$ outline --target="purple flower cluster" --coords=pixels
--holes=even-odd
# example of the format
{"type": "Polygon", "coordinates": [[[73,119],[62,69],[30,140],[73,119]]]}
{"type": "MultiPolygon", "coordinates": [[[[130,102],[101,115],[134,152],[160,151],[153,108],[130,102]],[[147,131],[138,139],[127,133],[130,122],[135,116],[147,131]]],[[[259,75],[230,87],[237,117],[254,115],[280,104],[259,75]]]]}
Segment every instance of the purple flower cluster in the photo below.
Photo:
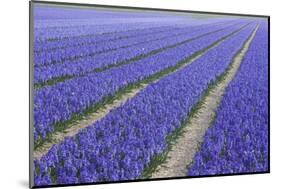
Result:
{"type": "MultiPolygon", "coordinates": [[[[104,118],[82,130],[76,136],[67,138],[62,142],[53,146],[40,160],[35,160],[35,185],[63,184],[84,183],[105,181],[128,180],[134,179],[140,176],[144,168],[149,162],[153,156],[162,152],[166,148],[165,137],[175,129],[181,125],[182,121],[186,119],[191,108],[199,101],[203,91],[207,89],[209,84],[225,71],[234,56],[242,46],[242,45],[253,30],[253,24],[238,33],[222,42],[221,44],[213,48],[189,65],[151,84],[131,99],[121,106],[108,113],[104,118]]],[[[171,51],[171,56],[174,52],[179,56],[186,46],[181,46],[175,51],[171,51]]],[[[160,65],[163,65],[165,61],[172,60],[177,57],[172,57],[167,53],[160,65]]],[[[212,41],[207,37],[208,40],[198,40],[195,48],[203,43],[206,44],[212,41]]],[[[157,64],[160,58],[151,64],[157,64]]],[[[220,33],[221,37],[226,33],[220,33]]]]}
{"type": "Polygon", "coordinates": [[[164,51],[160,53],[147,57],[133,63],[110,69],[103,72],[91,74],[86,76],[72,79],[66,81],[50,87],[45,87],[34,92],[34,136],[36,141],[39,138],[46,138],[47,134],[52,132],[54,129],[53,125],[58,122],[70,119],[72,115],[82,113],[87,108],[100,101],[103,97],[112,95],[120,89],[130,84],[141,80],[166,68],[168,68],[187,58],[196,52],[202,50],[216,41],[238,29],[242,26],[240,25],[236,25],[229,28],[208,35],[201,38],[164,51]]]}
{"type": "Polygon", "coordinates": [[[202,146],[195,156],[192,164],[189,168],[187,174],[192,176],[203,175],[231,174],[236,173],[259,172],[268,171],[268,94],[268,43],[268,39],[267,22],[262,22],[243,60],[240,68],[234,79],[227,88],[220,105],[216,113],[216,118],[214,123],[206,132],[202,146]]]}

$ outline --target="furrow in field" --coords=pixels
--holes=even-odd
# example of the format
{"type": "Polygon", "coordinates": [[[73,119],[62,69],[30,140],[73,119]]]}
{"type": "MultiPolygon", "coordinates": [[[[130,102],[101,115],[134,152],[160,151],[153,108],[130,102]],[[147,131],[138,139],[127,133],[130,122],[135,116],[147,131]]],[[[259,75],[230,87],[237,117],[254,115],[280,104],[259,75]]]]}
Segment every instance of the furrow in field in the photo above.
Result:
{"type": "Polygon", "coordinates": [[[225,30],[233,26],[229,26],[227,27],[213,27],[209,28],[202,27],[201,29],[189,32],[188,36],[177,37],[173,37],[166,41],[165,42],[159,41],[152,42],[148,44],[146,43],[143,45],[131,48],[120,49],[116,51],[111,53],[107,53],[91,58],[86,58],[81,61],[48,66],[43,68],[35,68],[34,74],[35,86],[34,84],[35,89],[56,84],[76,77],[81,77],[92,73],[105,71],[106,70],[123,65],[133,63],[137,61],[153,55],[158,54],[166,50],[174,48],[183,44],[191,42],[220,31],[225,30]],[[208,32],[205,30],[212,30],[208,32]]]}
{"type": "Polygon", "coordinates": [[[268,57],[268,26],[267,21],[262,20],[254,38],[247,52],[243,58],[240,68],[234,78],[226,89],[219,106],[216,112],[216,116],[212,124],[205,133],[203,142],[198,146],[198,150],[190,164],[188,164],[186,172],[188,176],[226,174],[245,173],[260,173],[269,171],[269,140],[268,136],[269,130],[269,115],[268,102],[269,98],[268,77],[269,72],[268,57]]]}
{"type": "MultiPolygon", "coordinates": [[[[196,46],[190,45],[184,48],[175,49],[178,53],[182,51],[183,55],[183,59],[179,58],[179,63],[175,60],[171,59],[170,62],[164,57],[164,59],[158,59],[158,66],[155,61],[153,65],[158,67],[154,67],[149,63],[144,65],[144,63],[140,62],[138,67],[132,67],[133,69],[129,69],[129,71],[123,71],[126,68],[120,69],[121,76],[125,77],[126,81],[129,77],[136,76],[141,73],[145,71],[144,67],[145,68],[151,71],[155,70],[154,74],[150,75],[150,73],[145,77],[134,83],[126,85],[128,83],[124,83],[119,79],[113,78],[113,81],[118,79],[120,83],[125,86],[122,87],[111,96],[106,96],[102,98],[100,102],[85,109],[81,115],[72,115],[68,121],[58,123],[54,126],[54,130],[52,134],[49,135],[46,140],[39,141],[36,147],[38,150],[45,142],[51,141],[53,133],[59,132],[61,132],[66,129],[70,127],[74,123],[94,113],[103,109],[108,104],[112,104],[115,100],[120,98],[125,95],[133,89],[136,89],[140,87],[144,84],[150,83],[159,78],[179,68],[184,65],[199,54],[203,53],[216,44],[223,40],[240,31],[242,28],[239,29],[231,32],[225,33],[217,33],[217,37],[211,36],[206,40],[201,39],[199,42],[205,45],[201,46],[197,44],[196,46]]],[[[70,88],[65,86],[63,87],[59,87],[57,91],[47,91],[51,95],[55,97],[59,96],[56,92],[60,92],[65,88],[70,88]]],[[[42,96],[37,99],[45,99],[48,103],[45,105],[50,105],[49,101],[55,104],[54,100],[49,100],[47,96],[42,96]]],[[[100,86],[94,83],[91,83],[95,88],[99,89],[106,88],[110,88],[107,86],[100,86]]],[[[83,97],[85,91],[81,91],[81,96],[74,92],[74,93],[79,99],[79,103],[83,97]]],[[[105,77],[99,77],[98,83],[104,82],[105,78],[109,76],[105,75],[105,77]]],[[[42,110],[44,114],[46,112],[46,106],[41,106],[42,108],[39,107],[39,111],[42,110]]],[[[88,80],[81,82],[79,79],[80,86],[88,80]]],[[[76,90],[77,85],[73,83],[73,85],[76,90]]],[[[52,115],[56,112],[52,108],[52,115]]],[[[112,76],[114,72],[107,73],[112,76]]],[[[91,95],[94,90],[90,89],[91,95]]],[[[120,74],[117,74],[118,78],[120,77],[120,74]]],[[[174,51],[171,51],[170,54],[174,53],[174,51]]],[[[62,111],[55,106],[60,112],[62,111]]],[[[61,100],[57,99],[61,104],[61,100]]],[[[66,96],[62,98],[65,100],[66,96]]]]}
{"type": "Polygon", "coordinates": [[[217,108],[219,105],[225,90],[228,85],[232,80],[239,69],[241,63],[256,33],[258,27],[257,25],[252,33],[239,51],[234,57],[232,62],[228,68],[225,73],[218,78],[207,90],[208,90],[202,99],[198,104],[194,112],[192,117],[190,117],[187,123],[182,126],[180,135],[177,140],[174,141],[166,155],[166,161],[163,163],[152,173],[151,178],[185,177],[186,175],[186,166],[191,163],[195,154],[197,150],[198,145],[203,141],[203,137],[206,131],[211,124],[214,119],[217,108]]]}
{"type": "Polygon", "coordinates": [[[231,37],[224,41],[227,37],[219,40],[222,44],[212,49],[190,64],[182,69],[171,74],[149,85],[135,96],[122,105],[113,110],[100,120],[79,131],[75,136],[66,138],[60,143],[52,146],[48,153],[42,156],[39,160],[35,160],[35,183],[39,185],[44,181],[49,182],[46,184],[68,184],[77,182],[82,183],[122,180],[130,180],[138,178],[146,166],[154,156],[162,152],[166,149],[166,137],[177,128],[190,112],[192,108],[209,85],[217,76],[222,74],[228,66],[238,47],[241,46],[253,29],[253,25],[242,30],[236,31],[237,35],[231,37]],[[209,59],[205,63],[199,60],[207,56],[212,51],[224,53],[222,57],[209,59]],[[71,174],[67,171],[71,169],[71,174]]]}

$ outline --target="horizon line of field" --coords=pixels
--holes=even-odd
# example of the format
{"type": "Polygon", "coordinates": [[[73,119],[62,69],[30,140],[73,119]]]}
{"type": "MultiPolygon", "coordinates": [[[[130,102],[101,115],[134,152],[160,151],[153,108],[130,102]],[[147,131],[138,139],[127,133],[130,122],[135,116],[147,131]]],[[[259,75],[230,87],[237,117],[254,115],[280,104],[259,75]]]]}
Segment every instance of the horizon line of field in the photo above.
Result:
{"type": "MultiPolygon", "coordinates": [[[[86,55],[86,57],[91,56],[89,57],[96,55],[96,54],[100,54],[112,51],[119,49],[117,48],[110,48],[106,50],[100,50],[96,52],[90,53],[83,55],[79,56],[75,56],[71,57],[71,55],[68,55],[69,57],[62,58],[61,60],[51,60],[51,62],[45,62],[46,60],[41,62],[37,62],[35,59],[34,66],[37,67],[43,67],[55,64],[61,64],[67,61],[74,61],[78,59],[83,59],[86,55]]],[[[221,25],[225,23],[223,21],[222,23],[210,24],[201,25],[197,26],[189,26],[182,28],[178,29],[174,29],[177,33],[179,29],[184,31],[181,34],[180,32],[177,34],[175,35],[178,36],[183,35],[190,32],[190,31],[186,29],[195,28],[197,28],[205,26],[212,26],[221,25]]],[[[126,45],[123,47],[121,46],[120,48],[125,48],[133,46],[136,46],[145,42],[146,38],[144,38],[143,41],[141,41],[135,44],[130,45],[126,45]]],[[[173,37],[174,34],[173,34],[168,35],[163,37],[152,39],[152,41],[156,41],[162,39],[173,37]]],[[[154,32],[148,33],[148,35],[156,35],[160,32],[156,31],[154,32]]],[[[131,37],[138,37],[140,38],[144,36],[142,35],[140,36],[138,35],[134,36],[131,37]]],[[[162,31],[165,32],[172,32],[169,30],[167,31],[162,31]]],[[[230,24],[235,24],[235,22],[233,23],[227,23],[230,24]]],[[[235,21],[238,22],[238,21],[239,20],[235,21]]],[[[91,45],[92,44],[88,45],[91,46],[91,45]]],[[[107,40],[110,41],[112,40],[107,40]]],[[[106,41],[101,41],[104,42],[106,41]]]]}
{"type": "MultiPolygon", "coordinates": [[[[234,35],[238,33],[245,28],[240,28],[237,32],[237,30],[230,34],[226,36],[219,39],[199,52],[195,52],[195,57],[199,54],[203,55],[207,53],[211,49],[219,43],[224,40],[230,38],[234,35]]],[[[147,84],[151,84],[152,83],[157,79],[161,79],[174,72],[189,65],[189,63],[191,63],[194,61],[191,59],[195,58],[191,55],[191,57],[187,57],[190,59],[185,62],[181,64],[183,65],[178,64],[174,66],[175,68],[174,70],[170,71],[170,72],[163,75],[158,78],[156,78],[153,80],[148,82],[147,84]]],[[[56,133],[56,131],[52,133],[51,132],[50,138],[45,141],[41,142],[42,143],[36,146],[35,144],[35,152],[38,148],[40,150],[41,147],[45,145],[44,144],[49,142],[52,141],[52,134],[56,133]]],[[[87,117],[87,113],[83,113],[81,118],[87,117]]],[[[124,95],[125,95],[129,93],[128,91],[123,94],[124,95]]],[[[110,104],[110,100],[109,99],[109,103],[105,103],[105,105],[110,104]]],[[[172,68],[167,68],[167,70],[171,69],[172,68]]],[[[101,110],[104,107],[100,107],[101,110]]],[[[96,110],[94,111],[100,111],[98,110],[100,109],[96,110]]],[[[71,122],[68,124],[71,125],[71,122]]],[[[138,82],[142,83],[141,81],[138,82]]],[[[156,72],[155,76],[157,74],[156,72]]],[[[115,93],[118,94],[118,92],[115,93]]],[[[111,97],[114,98],[114,97],[115,96],[111,97]]],[[[246,25],[245,27],[247,28],[246,25]]],[[[94,112],[89,112],[92,113],[94,112]]],[[[137,85],[139,85],[138,83],[137,85]]],[[[78,121],[79,123],[79,120],[78,121]]],[[[67,129],[67,126],[66,127],[67,129]]]]}
{"type": "MultiPolygon", "coordinates": [[[[127,64],[133,63],[144,58],[163,52],[168,49],[175,48],[183,44],[188,43],[192,41],[197,40],[208,35],[221,31],[233,26],[233,25],[231,25],[224,28],[218,29],[214,31],[207,32],[200,35],[189,38],[186,38],[186,40],[178,42],[176,40],[175,42],[159,48],[155,47],[155,48],[148,51],[143,54],[141,54],[138,52],[127,59],[122,60],[112,63],[108,62],[108,64],[102,64],[99,66],[93,65],[89,63],[86,62],[88,61],[82,62],[75,62],[76,65],[68,64],[68,68],[70,69],[66,69],[66,67],[62,65],[58,65],[57,69],[55,70],[59,70],[60,69],[58,68],[63,66],[63,70],[58,74],[61,76],[57,76],[51,77],[51,75],[47,75],[49,79],[44,82],[40,82],[34,83],[34,87],[35,89],[39,89],[45,86],[51,86],[64,81],[67,80],[80,77],[86,76],[93,73],[102,72],[112,68],[121,66],[127,64]],[[73,70],[77,64],[81,67],[81,66],[85,65],[84,69],[86,70],[77,69],[80,71],[73,70]]],[[[44,77],[39,73],[44,73],[44,70],[43,72],[39,72],[39,70],[37,70],[39,77],[44,77]]],[[[240,24],[240,23],[233,24],[236,25],[240,24]]],[[[36,69],[35,67],[35,71],[36,73],[36,69]]],[[[51,68],[54,69],[56,68],[51,68]]]]}
{"type": "MultiPolygon", "coordinates": [[[[220,71],[223,72],[221,74],[225,73],[225,69],[221,68],[224,69],[220,71]]],[[[253,31],[250,27],[250,30],[248,27],[249,31],[247,32],[252,32],[253,31]]],[[[226,68],[228,68],[230,63],[228,64],[226,64],[226,68]]],[[[227,39],[231,39],[231,35],[230,38],[225,38],[227,39]]],[[[206,50],[206,55],[208,51],[209,50],[206,50]]],[[[215,81],[217,79],[215,75],[214,78],[215,76],[215,81]]],[[[231,52],[234,53],[235,56],[236,49],[235,52],[231,52]]],[[[174,75],[177,75],[177,73],[174,73],[174,75]]],[[[205,91],[204,88],[202,92],[205,91]]],[[[209,83],[207,87],[208,87],[210,83],[209,83]]],[[[242,42],[243,37],[241,40],[242,42]]],[[[161,82],[162,77],[160,80],[161,82]]],[[[239,49],[237,46],[238,50],[239,50],[239,49]]],[[[220,45],[219,43],[218,46],[220,45]]],[[[246,35],[245,37],[247,37],[246,35]]],[[[243,41],[244,43],[244,40],[243,41]]]]}
{"type": "MultiPolygon", "coordinates": [[[[139,31],[143,36],[146,35],[150,35],[158,31],[152,31],[150,30],[159,29],[158,33],[159,32],[169,32],[167,31],[191,27],[195,27],[194,25],[182,27],[175,26],[171,25],[172,26],[167,26],[163,25],[165,26],[158,26],[147,28],[142,28],[123,31],[106,33],[96,34],[91,34],[75,36],[67,37],[63,39],[60,39],[56,41],[48,41],[40,45],[36,47],[36,43],[35,41],[35,46],[34,53],[38,53],[45,52],[53,51],[59,49],[64,49],[70,47],[77,46],[81,46],[87,44],[91,44],[105,42],[123,39],[124,38],[130,38],[137,37],[139,31]],[[96,42],[86,42],[80,40],[82,39],[96,37],[110,37],[105,35],[113,35],[112,38],[106,39],[97,40],[96,42]],[[69,43],[70,44],[61,45],[60,42],[65,41],[69,43]],[[51,44],[45,44],[49,42],[54,44],[51,45],[51,44]],[[46,45],[49,47],[47,48],[46,49],[46,45]],[[116,35],[118,36],[120,37],[116,37],[116,35]],[[52,47],[52,45],[54,46],[56,47],[52,47]]],[[[209,23],[204,23],[200,25],[207,25],[213,24],[214,25],[218,24],[222,24],[225,22],[230,22],[228,21],[217,21],[219,22],[209,23]]],[[[231,21],[236,21],[241,19],[235,19],[237,20],[233,20],[231,21]]]]}

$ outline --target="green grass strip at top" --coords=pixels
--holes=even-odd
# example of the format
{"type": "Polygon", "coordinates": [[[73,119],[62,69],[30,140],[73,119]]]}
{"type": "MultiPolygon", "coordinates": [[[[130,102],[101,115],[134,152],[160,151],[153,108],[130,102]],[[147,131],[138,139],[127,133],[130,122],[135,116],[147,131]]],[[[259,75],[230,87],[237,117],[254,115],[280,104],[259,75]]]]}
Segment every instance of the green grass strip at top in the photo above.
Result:
{"type": "MultiPolygon", "coordinates": [[[[211,91],[220,83],[225,80],[226,77],[229,73],[233,66],[233,63],[236,56],[241,53],[248,40],[250,39],[255,29],[254,29],[252,33],[249,36],[244,42],[242,46],[233,56],[230,64],[221,75],[217,76],[214,80],[212,80],[207,88],[203,92],[201,96],[197,102],[191,109],[189,114],[187,114],[185,119],[181,121],[181,125],[169,134],[166,137],[166,142],[167,146],[165,150],[159,154],[156,155],[152,157],[149,163],[144,169],[142,173],[139,178],[140,179],[147,179],[151,178],[152,174],[156,171],[159,166],[167,161],[168,155],[172,148],[177,142],[177,141],[184,133],[184,129],[190,124],[192,119],[196,116],[200,109],[203,107],[206,97],[209,96],[211,91]]],[[[211,121],[212,123],[215,119],[215,116],[211,121]]]]}
{"type": "Polygon", "coordinates": [[[120,99],[125,95],[132,91],[132,90],[141,88],[143,84],[148,84],[165,76],[170,73],[174,72],[175,71],[181,67],[190,63],[191,60],[197,56],[206,52],[211,48],[227,38],[242,30],[244,28],[250,24],[247,24],[240,28],[225,36],[220,39],[219,39],[210,45],[201,50],[194,53],[190,56],[180,61],[176,64],[175,65],[162,70],[156,73],[145,78],[134,83],[131,83],[120,89],[113,95],[106,96],[102,98],[99,102],[85,109],[82,113],[78,114],[74,113],[69,120],[58,122],[54,125],[54,130],[52,133],[48,133],[46,138],[44,139],[40,138],[34,142],[34,150],[36,150],[43,146],[46,142],[54,142],[52,136],[53,134],[58,133],[64,132],[67,128],[69,128],[71,124],[76,123],[82,120],[91,114],[95,113],[100,110],[104,109],[106,105],[112,104],[115,100],[119,100],[120,99]]]}
{"type": "MultiPolygon", "coordinates": [[[[160,53],[168,49],[174,48],[176,47],[195,40],[220,31],[224,30],[227,28],[231,27],[232,26],[228,26],[228,27],[203,34],[199,36],[189,39],[185,40],[175,44],[164,47],[154,50],[153,50],[148,53],[139,55],[131,58],[114,64],[110,64],[106,66],[100,68],[96,68],[85,73],[77,75],[69,75],[57,77],[51,79],[46,81],[46,82],[35,83],[34,85],[34,89],[39,89],[46,86],[51,86],[56,84],[73,78],[77,78],[85,76],[92,73],[96,73],[105,71],[112,68],[117,67],[128,64],[156,54],[160,53]]],[[[242,28],[248,25],[249,24],[247,24],[242,27],[242,28]]]]}

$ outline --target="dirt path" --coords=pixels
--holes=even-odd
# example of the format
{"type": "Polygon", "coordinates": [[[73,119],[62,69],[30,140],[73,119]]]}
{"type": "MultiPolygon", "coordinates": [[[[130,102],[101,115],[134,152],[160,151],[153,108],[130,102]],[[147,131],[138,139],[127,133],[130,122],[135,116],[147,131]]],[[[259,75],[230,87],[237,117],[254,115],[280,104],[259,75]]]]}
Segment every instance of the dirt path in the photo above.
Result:
{"type": "MultiPolygon", "coordinates": [[[[80,130],[86,127],[104,117],[108,113],[112,110],[119,106],[120,106],[133,97],[142,90],[148,85],[156,82],[162,78],[182,69],[200,57],[211,49],[215,47],[225,40],[226,39],[223,39],[211,47],[197,54],[182,65],[177,69],[157,79],[152,82],[147,84],[143,84],[139,87],[138,88],[133,90],[128,93],[124,94],[121,98],[116,100],[112,103],[106,105],[106,107],[101,110],[86,117],[82,120],[76,123],[70,125],[68,129],[67,129],[63,132],[58,133],[54,133],[51,137],[51,142],[45,142],[44,144],[34,151],[33,156],[34,159],[39,159],[45,154],[46,154],[53,144],[56,144],[64,140],[65,137],[69,137],[73,136],[79,132],[79,130],[80,130]]],[[[232,33],[231,35],[227,37],[227,38],[233,35],[232,33]]]]}
{"type": "Polygon", "coordinates": [[[176,142],[176,143],[168,153],[166,162],[159,166],[156,171],[152,174],[152,178],[156,178],[179,177],[186,176],[187,170],[187,166],[191,163],[194,156],[198,148],[197,146],[203,141],[203,137],[207,129],[210,125],[215,116],[215,112],[220,103],[222,97],[224,93],[225,89],[234,77],[238,70],[244,56],[248,49],[250,44],[253,39],[258,28],[258,25],[254,31],[244,45],[242,50],[234,59],[230,67],[223,80],[221,81],[211,89],[210,93],[202,100],[203,102],[201,106],[196,113],[196,116],[192,117],[189,123],[183,130],[183,134],[176,142]]]}
{"type": "Polygon", "coordinates": [[[55,133],[52,137],[52,142],[48,142],[44,144],[44,145],[34,152],[34,159],[38,159],[44,155],[50,148],[53,144],[61,142],[65,137],[68,137],[73,136],[78,133],[78,131],[86,127],[102,118],[112,110],[121,105],[134,96],[147,86],[147,84],[143,84],[140,88],[136,89],[135,89],[124,95],[119,99],[114,101],[114,102],[105,106],[105,108],[84,118],[84,119],[76,123],[70,125],[68,129],[61,133],[55,133]]]}

